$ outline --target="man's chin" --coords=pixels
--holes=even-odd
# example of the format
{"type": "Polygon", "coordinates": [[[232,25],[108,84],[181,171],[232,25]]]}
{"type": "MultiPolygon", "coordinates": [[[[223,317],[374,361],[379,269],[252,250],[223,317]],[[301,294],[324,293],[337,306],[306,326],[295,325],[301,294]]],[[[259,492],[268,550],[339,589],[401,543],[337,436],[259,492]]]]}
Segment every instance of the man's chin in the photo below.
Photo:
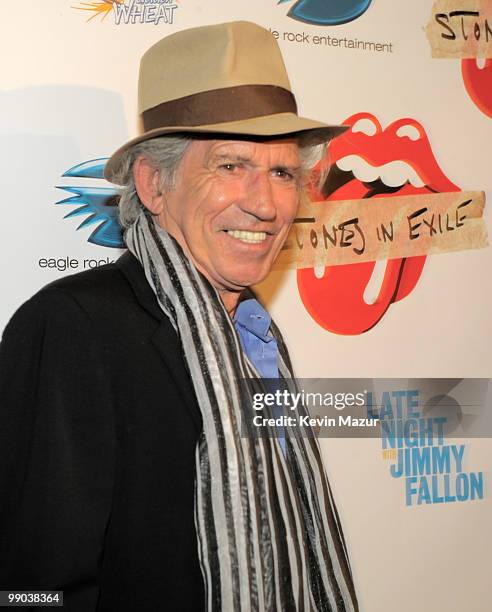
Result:
{"type": "Polygon", "coordinates": [[[243,274],[235,273],[234,275],[222,276],[222,289],[227,291],[240,292],[254,285],[261,283],[268,275],[269,270],[265,271],[257,272],[248,272],[243,274]]]}
{"type": "Polygon", "coordinates": [[[268,269],[264,269],[260,271],[254,273],[244,274],[240,276],[239,274],[235,277],[237,280],[237,284],[245,289],[252,286],[260,283],[266,279],[270,271],[270,266],[268,269]]]}

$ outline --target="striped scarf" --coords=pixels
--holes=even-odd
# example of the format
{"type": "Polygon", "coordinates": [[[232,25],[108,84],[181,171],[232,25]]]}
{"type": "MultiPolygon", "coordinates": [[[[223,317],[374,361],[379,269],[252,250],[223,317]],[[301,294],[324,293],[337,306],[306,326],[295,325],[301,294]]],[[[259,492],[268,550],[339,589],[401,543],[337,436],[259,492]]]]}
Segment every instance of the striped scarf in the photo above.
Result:
{"type": "MultiPolygon", "coordinates": [[[[246,400],[252,407],[252,390],[247,398],[240,380],[254,378],[258,389],[262,389],[258,374],[243,352],[234,325],[217,292],[184,254],[178,243],[156,224],[150,215],[142,211],[126,235],[127,247],[140,261],[161,308],[169,318],[179,336],[202,416],[203,428],[196,455],[195,516],[199,555],[205,586],[207,612],[269,612],[354,611],[358,609],[341,527],[328,481],[325,474],[316,439],[291,435],[287,440],[287,454],[283,453],[278,440],[273,437],[241,436],[241,421],[246,400]]],[[[276,327],[272,323],[272,330],[279,347],[279,369],[283,379],[292,379],[291,368],[286,348],[276,327]]]]}

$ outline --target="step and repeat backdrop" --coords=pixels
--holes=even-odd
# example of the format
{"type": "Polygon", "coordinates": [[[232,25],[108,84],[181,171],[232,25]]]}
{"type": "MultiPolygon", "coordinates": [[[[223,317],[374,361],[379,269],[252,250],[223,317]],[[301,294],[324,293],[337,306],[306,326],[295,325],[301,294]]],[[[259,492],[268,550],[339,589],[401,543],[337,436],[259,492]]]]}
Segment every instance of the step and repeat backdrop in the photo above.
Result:
{"type": "Polygon", "coordinates": [[[190,27],[240,19],[252,21],[270,29],[280,44],[302,115],[351,127],[332,142],[313,172],[307,191],[305,222],[298,223],[276,269],[257,290],[285,334],[299,378],[399,379],[399,388],[380,380],[371,385],[372,414],[389,420],[396,428],[391,435],[361,439],[327,437],[319,440],[340,512],[363,612],[484,612],[491,609],[488,590],[492,580],[491,480],[492,460],[491,427],[466,429],[491,404],[488,378],[492,378],[492,250],[487,244],[492,222],[488,201],[492,198],[492,0],[251,0],[237,3],[216,0],[28,0],[2,7],[0,148],[3,212],[2,217],[0,331],[21,303],[54,279],[116,261],[124,249],[116,212],[117,190],[102,177],[108,155],[139,131],[136,103],[139,57],[162,36],[190,27]],[[444,436],[432,411],[443,397],[453,416],[452,437],[444,436]],[[476,379],[474,386],[473,401],[462,379],[476,379]],[[442,379],[431,394],[427,386],[430,378],[442,379]],[[405,426],[413,418],[413,435],[405,426]]]}

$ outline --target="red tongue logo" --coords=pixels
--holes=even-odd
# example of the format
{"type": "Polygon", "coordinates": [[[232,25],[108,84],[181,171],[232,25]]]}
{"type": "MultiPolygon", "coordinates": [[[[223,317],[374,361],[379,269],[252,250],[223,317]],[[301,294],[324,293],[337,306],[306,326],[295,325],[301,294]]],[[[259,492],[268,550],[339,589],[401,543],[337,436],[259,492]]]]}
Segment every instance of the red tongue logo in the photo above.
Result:
{"type": "Polygon", "coordinates": [[[492,118],[492,57],[486,60],[483,68],[478,67],[476,59],[463,59],[461,63],[462,73],[464,83],[469,96],[475,104],[483,113],[492,118]]]}
{"type": "MultiPolygon", "coordinates": [[[[406,118],[395,121],[384,130],[376,117],[368,113],[358,113],[343,121],[352,128],[332,141],[326,156],[313,170],[310,192],[311,201],[317,202],[455,191],[461,190],[449,181],[437,164],[424,128],[415,120],[406,118]],[[320,186],[320,176],[327,176],[320,186]]],[[[332,266],[327,266],[320,274],[312,268],[297,270],[297,281],[301,300],[312,318],[324,329],[338,334],[355,335],[369,330],[379,322],[391,304],[406,297],[415,287],[420,277],[426,257],[420,256],[381,262],[386,266],[382,281],[372,278],[377,262],[332,266]],[[365,298],[370,280],[380,285],[375,299],[365,298]]]]}

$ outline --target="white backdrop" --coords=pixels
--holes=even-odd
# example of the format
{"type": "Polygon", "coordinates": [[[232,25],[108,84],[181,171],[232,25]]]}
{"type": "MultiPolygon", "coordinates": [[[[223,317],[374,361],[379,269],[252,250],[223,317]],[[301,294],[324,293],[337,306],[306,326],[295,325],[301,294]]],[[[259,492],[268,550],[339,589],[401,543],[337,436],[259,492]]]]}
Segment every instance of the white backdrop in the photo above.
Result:
{"type": "MultiPolygon", "coordinates": [[[[482,190],[492,199],[491,145],[492,118],[480,111],[465,92],[458,60],[433,60],[423,29],[430,17],[431,1],[375,0],[357,20],[337,26],[309,25],[287,16],[295,1],[259,0],[237,3],[220,0],[180,0],[172,11],[173,23],[115,23],[116,6],[104,17],[72,8],[81,4],[74,0],[26,1],[3,7],[0,42],[2,69],[0,165],[3,201],[0,330],[18,306],[42,286],[60,276],[117,258],[121,251],[86,241],[98,224],[76,229],[87,215],[63,219],[75,206],[54,203],[74,195],[56,186],[111,188],[102,179],[63,177],[63,173],[77,164],[109,156],[119,145],[137,133],[136,91],[139,57],[159,38],[183,28],[238,19],[250,20],[279,32],[279,40],[302,114],[337,124],[359,111],[372,113],[384,127],[401,118],[412,118],[423,125],[442,173],[463,190],[482,190]],[[392,44],[391,51],[375,51],[313,44],[314,35],[392,44]],[[305,43],[284,40],[284,32],[303,34],[305,43]],[[66,257],[78,267],[64,271],[66,257]],[[58,268],[48,267],[48,259],[59,260],[58,268]]],[[[362,611],[490,611],[486,590],[492,578],[490,512],[491,442],[485,438],[466,441],[465,470],[484,472],[484,498],[462,502],[406,506],[402,484],[389,476],[389,461],[382,458],[380,440],[322,440],[322,447],[344,525],[362,611]]],[[[383,318],[369,331],[351,336],[329,332],[314,321],[301,302],[294,272],[273,274],[259,289],[287,340],[299,377],[492,377],[490,299],[492,295],[491,248],[429,257],[415,289],[404,299],[390,306],[383,318]]],[[[486,206],[485,218],[490,234],[491,212],[486,206]]]]}

